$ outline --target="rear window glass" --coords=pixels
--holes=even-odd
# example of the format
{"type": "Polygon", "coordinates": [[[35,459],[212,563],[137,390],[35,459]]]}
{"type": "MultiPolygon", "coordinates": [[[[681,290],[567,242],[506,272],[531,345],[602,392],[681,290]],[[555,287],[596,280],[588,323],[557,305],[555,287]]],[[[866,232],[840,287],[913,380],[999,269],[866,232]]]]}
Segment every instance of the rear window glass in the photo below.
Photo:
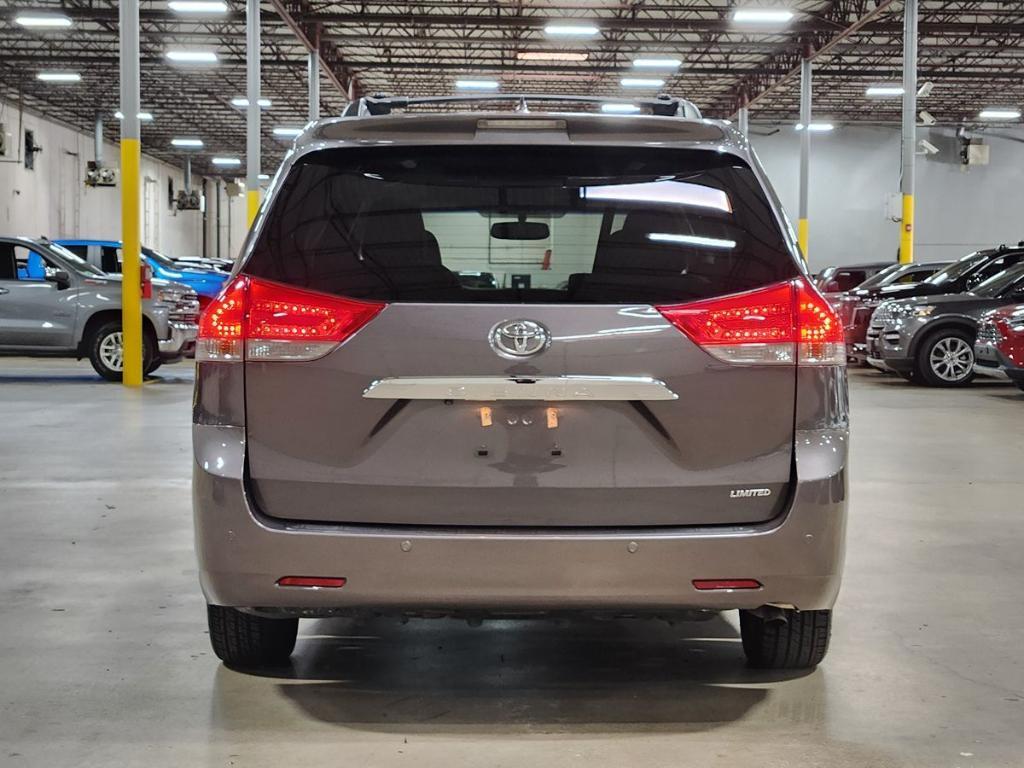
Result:
{"type": "Polygon", "coordinates": [[[283,185],[244,271],[267,279],[361,299],[422,302],[565,303],[669,303],[743,291],[799,274],[766,197],[751,169],[728,155],[704,150],[520,147],[429,147],[326,150],[309,155],[293,168],[283,185]]]}

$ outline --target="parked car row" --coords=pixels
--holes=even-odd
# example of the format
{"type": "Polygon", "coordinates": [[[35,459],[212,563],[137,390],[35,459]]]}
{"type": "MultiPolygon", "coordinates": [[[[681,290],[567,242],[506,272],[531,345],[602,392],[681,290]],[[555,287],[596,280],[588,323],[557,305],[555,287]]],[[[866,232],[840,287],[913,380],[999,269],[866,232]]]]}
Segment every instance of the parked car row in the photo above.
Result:
{"type": "MultiPolygon", "coordinates": [[[[44,238],[0,237],[0,355],[60,356],[89,359],[94,369],[106,380],[119,381],[123,373],[122,294],[120,243],[115,241],[83,240],[50,241],[44,238]]],[[[198,266],[178,262],[148,248],[143,248],[143,263],[152,270],[151,294],[142,299],[143,327],[143,367],[146,374],[155,371],[160,365],[194,356],[200,308],[218,292],[229,275],[216,265],[198,266]]]]}
{"type": "Polygon", "coordinates": [[[924,385],[950,387],[967,385],[978,373],[1016,381],[1022,364],[1018,338],[1022,321],[1016,305],[1024,304],[1024,242],[973,252],[952,263],[892,264],[852,290],[827,294],[845,326],[848,358],[924,385]]]}
{"type": "MultiPolygon", "coordinates": [[[[220,291],[230,274],[218,267],[204,266],[193,261],[185,261],[173,259],[143,245],[141,250],[142,261],[151,269],[154,276],[186,285],[197,293],[201,307],[209,303],[220,291]]],[[[120,274],[122,260],[121,243],[117,241],[72,239],[62,239],[54,241],[108,274],[120,274]]]]}

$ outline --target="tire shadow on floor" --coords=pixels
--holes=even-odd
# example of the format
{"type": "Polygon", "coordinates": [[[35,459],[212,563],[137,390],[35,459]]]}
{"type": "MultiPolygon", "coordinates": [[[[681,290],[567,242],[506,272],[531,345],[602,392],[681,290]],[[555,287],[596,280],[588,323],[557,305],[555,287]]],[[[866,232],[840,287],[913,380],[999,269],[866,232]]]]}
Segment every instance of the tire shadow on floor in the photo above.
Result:
{"type": "MultiPolygon", "coordinates": [[[[453,619],[401,621],[384,618],[363,621],[336,619],[311,622],[300,636],[290,667],[261,675],[259,682],[272,682],[279,694],[314,721],[372,730],[433,733],[477,727],[510,731],[620,729],[681,731],[710,729],[743,718],[769,696],[773,683],[787,681],[801,690],[792,699],[816,710],[807,717],[820,718],[824,700],[823,671],[764,672],[747,668],[737,630],[720,615],[707,621],[674,623],[643,619],[599,620],[586,619],[486,621],[477,628],[453,619]]],[[[256,693],[237,673],[222,666],[217,681],[218,715],[230,723],[231,698],[237,694],[249,708],[256,693]]]]}

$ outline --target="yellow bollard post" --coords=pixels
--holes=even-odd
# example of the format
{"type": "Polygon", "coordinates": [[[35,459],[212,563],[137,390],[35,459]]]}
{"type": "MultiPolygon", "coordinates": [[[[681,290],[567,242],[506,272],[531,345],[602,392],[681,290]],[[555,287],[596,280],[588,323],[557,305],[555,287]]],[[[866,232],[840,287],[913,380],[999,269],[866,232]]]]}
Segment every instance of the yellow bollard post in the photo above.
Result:
{"type": "Polygon", "coordinates": [[[260,204],[260,193],[258,189],[256,190],[247,190],[247,223],[249,227],[251,227],[257,215],[260,204]]]}
{"type": "Polygon", "coordinates": [[[143,379],[141,282],[140,211],[139,201],[140,193],[140,144],[138,139],[123,138],[121,144],[122,269],[122,334],[123,356],[123,383],[127,386],[141,386],[143,379]]]}
{"type": "Polygon", "coordinates": [[[899,258],[900,263],[912,263],[914,259],[914,197],[911,193],[902,196],[902,219],[899,258]]]}

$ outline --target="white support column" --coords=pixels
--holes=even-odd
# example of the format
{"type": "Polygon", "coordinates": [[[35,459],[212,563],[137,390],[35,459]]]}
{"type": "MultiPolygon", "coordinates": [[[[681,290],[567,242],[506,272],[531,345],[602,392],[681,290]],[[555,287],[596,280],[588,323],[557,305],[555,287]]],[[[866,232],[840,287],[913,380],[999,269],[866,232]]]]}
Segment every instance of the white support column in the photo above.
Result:
{"type": "Polygon", "coordinates": [[[917,0],[904,0],[904,40],[902,126],[902,157],[900,183],[902,199],[902,218],[899,257],[901,263],[911,263],[914,259],[914,195],[916,139],[918,6],[917,0]]]}
{"type": "Polygon", "coordinates": [[[800,137],[799,209],[798,216],[798,240],[804,260],[808,258],[809,223],[808,219],[809,197],[810,138],[811,132],[810,127],[812,119],[812,66],[809,48],[806,48],[801,63],[800,120],[803,127],[800,137]]]}
{"type": "Polygon", "coordinates": [[[318,120],[320,116],[320,88],[319,55],[318,51],[310,51],[308,55],[308,117],[310,121],[318,120]]]}
{"type": "Polygon", "coordinates": [[[121,0],[119,8],[120,64],[120,109],[123,115],[121,122],[121,167],[122,295],[122,381],[125,386],[137,387],[142,385],[144,372],[142,326],[141,249],[140,234],[140,122],[138,117],[140,96],[139,0],[121,0]]]}
{"type": "Polygon", "coordinates": [[[260,121],[260,0],[246,0],[247,59],[247,105],[246,177],[247,223],[251,226],[258,212],[260,191],[259,183],[261,138],[260,121]]]}

